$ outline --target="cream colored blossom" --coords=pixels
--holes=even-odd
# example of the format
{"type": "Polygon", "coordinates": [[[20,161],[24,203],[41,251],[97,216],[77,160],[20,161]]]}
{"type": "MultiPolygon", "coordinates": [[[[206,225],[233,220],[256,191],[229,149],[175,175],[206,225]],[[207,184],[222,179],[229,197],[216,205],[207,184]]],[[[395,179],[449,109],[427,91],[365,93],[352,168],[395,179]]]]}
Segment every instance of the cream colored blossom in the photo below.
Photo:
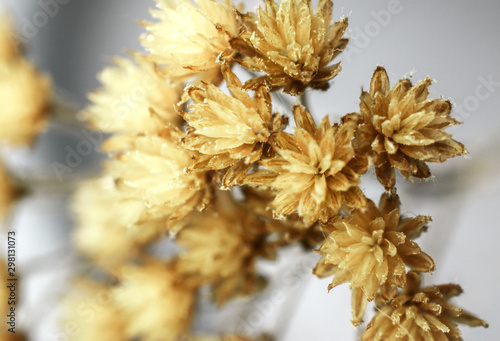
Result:
{"type": "Polygon", "coordinates": [[[142,57],[136,55],[135,59],[137,63],[127,59],[119,58],[115,60],[116,67],[110,67],[104,70],[98,77],[104,87],[88,95],[92,103],[85,111],[85,116],[94,128],[105,132],[130,134],[146,132],[155,132],[170,124],[177,126],[183,121],[174,108],[175,104],[179,101],[183,88],[181,83],[172,81],[158,73],[154,64],[147,61],[142,57]]]}
{"type": "Polygon", "coordinates": [[[360,125],[354,141],[355,148],[361,153],[371,156],[374,164],[379,181],[388,189],[395,185],[395,169],[400,171],[402,175],[409,179],[413,177],[422,178],[427,178],[431,175],[428,167],[425,162],[443,162],[447,159],[468,153],[464,146],[451,138],[451,134],[445,133],[444,128],[460,123],[450,117],[451,105],[449,101],[442,99],[427,99],[431,79],[427,78],[413,86],[408,79],[400,80],[391,90],[386,70],[382,67],[378,67],[375,71],[372,78],[369,92],[363,92],[361,96],[360,108],[363,121],[360,125]]]}
{"type": "Polygon", "coordinates": [[[176,341],[186,335],[191,322],[195,295],[194,290],[184,284],[177,274],[172,263],[164,263],[157,261],[152,261],[145,264],[125,266],[119,276],[121,282],[113,292],[118,306],[121,312],[125,316],[127,323],[124,331],[129,339],[138,338],[144,341],[176,341]]]}
{"type": "Polygon", "coordinates": [[[2,163],[0,161],[0,222],[4,220],[8,215],[15,200],[18,194],[18,192],[13,183],[9,175],[6,171],[2,163]]]}
{"type": "Polygon", "coordinates": [[[123,192],[118,191],[112,178],[108,177],[83,181],[76,192],[72,205],[76,224],[74,235],[74,242],[79,251],[88,256],[96,263],[107,268],[114,268],[125,261],[137,258],[140,254],[142,246],[155,239],[164,228],[164,224],[153,219],[149,220],[146,213],[147,207],[142,200],[126,197],[123,192]]]}
{"type": "Polygon", "coordinates": [[[126,197],[142,201],[146,207],[146,217],[142,220],[163,220],[164,229],[174,232],[178,231],[183,226],[185,217],[194,210],[201,210],[206,206],[208,198],[206,172],[196,172],[186,173],[186,169],[191,163],[192,153],[184,148],[180,143],[185,134],[176,129],[166,128],[157,135],[140,135],[130,139],[130,150],[118,156],[112,164],[110,172],[115,178],[119,189],[126,197]]]}
{"type": "Polygon", "coordinates": [[[207,284],[213,285],[214,298],[221,305],[234,296],[250,294],[259,289],[261,281],[255,270],[255,263],[257,256],[263,256],[274,259],[276,250],[265,242],[266,231],[263,222],[256,216],[250,213],[242,206],[234,202],[229,192],[218,192],[215,206],[204,212],[193,215],[188,225],[179,233],[177,241],[185,250],[179,254],[177,265],[180,273],[197,286],[207,284]]]}
{"type": "Polygon", "coordinates": [[[64,315],[61,329],[65,331],[70,330],[69,336],[71,341],[125,341],[129,340],[125,332],[126,321],[123,313],[114,299],[112,291],[113,287],[101,283],[84,280],[80,280],[74,283],[69,294],[64,303],[64,315]]]}
{"type": "Polygon", "coordinates": [[[397,293],[388,303],[379,305],[377,313],[368,325],[367,329],[362,335],[362,341],[416,341],[439,340],[462,340],[457,323],[462,323],[474,327],[480,326],[489,327],[485,321],[474,316],[460,308],[448,302],[449,299],[462,293],[461,287],[454,284],[441,285],[423,288],[420,287],[420,275],[411,271],[408,276],[408,285],[404,292],[397,293]]]}
{"type": "Polygon", "coordinates": [[[220,71],[220,65],[216,62],[219,55],[224,52],[231,55],[230,39],[238,34],[240,30],[240,25],[236,17],[231,0],[223,0],[219,1],[211,0],[157,0],[157,9],[152,11],[152,16],[159,21],[155,23],[144,23],[148,33],[142,39],[143,45],[151,52],[153,60],[157,63],[164,65],[166,73],[173,77],[190,78],[194,76],[205,81],[217,83],[221,82],[220,71]]]}
{"type": "Polygon", "coordinates": [[[0,62],[0,100],[2,104],[0,111],[0,140],[12,145],[28,145],[32,142],[33,138],[45,128],[50,102],[50,93],[51,87],[49,79],[39,73],[27,62],[20,58],[6,63],[0,62]]]}
{"type": "Polygon", "coordinates": [[[356,158],[351,143],[357,119],[356,115],[348,115],[343,118],[343,123],[331,125],[327,116],[317,127],[310,113],[303,106],[294,106],[294,112],[295,120],[297,127],[294,135],[280,131],[273,139],[273,146],[278,156],[271,159],[263,160],[262,164],[267,170],[254,173],[248,176],[244,182],[249,185],[270,186],[278,192],[271,206],[278,217],[286,216],[296,213],[305,220],[306,225],[311,225],[319,219],[324,223],[336,215],[344,202],[353,207],[361,207],[366,203],[366,198],[358,186],[360,182],[360,175],[366,171],[368,163],[365,157],[356,158]]]}
{"type": "Polygon", "coordinates": [[[321,277],[335,275],[328,288],[329,290],[343,283],[349,283],[353,291],[353,324],[358,325],[363,317],[367,300],[373,300],[381,285],[385,284],[402,287],[406,285],[406,266],[421,272],[431,272],[434,268],[434,262],[426,253],[422,252],[420,247],[411,240],[419,235],[426,222],[430,221],[430,217],[420,216],[413,218],[400,218],[399,196],[383,193],[378,209],[370,199],[364,208],[355,210],[348,216],[341,220],[336,222],[330,227],[332,231],[325,240],[318,251],[322,256],[314,270],[315,274],[321,277]]]}
{"type": "Polygon", "coordinates": [[[257,14],[248,13],[242,17],[246,28],[232,45],[249,58],[238,60],[242,66],[253,71],[263,72],[267,75],[252,79],[245,84],[246,88],[254,89],[260,84],[264,83],[271,87],[284,87],[284,92],[294,95],[301,95],[307,86],[324,90],[329,87],[328,81],[337,75],[341,69],[341,63],[328,65],[346,46],[348,39],[341,39],[348,25],[347,17],[338,22],[332,23],[332,9],[333,5],[331,0],[320,0],[315,12],[313,12],[311,0],[282,0],[279,5],[272,0],[265,0],[265,10],[259,9],[257,14]]]}
{"type": "Polygon", "coordinates": [[[270,145],[267,143],[272,133],[282,129],[287,120],[278,114],[272,116],[271,97],[266,86],[261,86],[255,90],[254,100],[242,89],[242,84],[226,63],[222,63],[222,69],[230,95],[223,92],[213,84],[205,83],[200,87],[190,87],[187,91],[194,104],[187,106],[190,110],[181,114],[189,126],[185,146],[200,153],[191,168],[196,169],[222,169],[234,165],[235,178],[245,175],[252,163],[257,161],[270,152],[270,145]]]}

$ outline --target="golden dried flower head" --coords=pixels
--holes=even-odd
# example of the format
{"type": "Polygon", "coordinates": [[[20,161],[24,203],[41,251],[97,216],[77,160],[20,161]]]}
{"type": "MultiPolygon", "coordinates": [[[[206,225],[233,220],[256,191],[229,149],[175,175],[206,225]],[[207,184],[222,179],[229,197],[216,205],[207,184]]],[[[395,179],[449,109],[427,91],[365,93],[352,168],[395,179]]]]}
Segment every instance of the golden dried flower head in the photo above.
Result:
{"type": "Polygon", "coordinates": [[[360,100],[360,110],[364,121],[360,125],[354,141],[355,148],[361,153],[371,156],[374,164],[379,181],[388,189],[395,186],[395,169],[399,170],[403,176],[409,179],[413,177],[422,178],[427,178],[431,175],[428,167],[425,162],[443,162],[447,159],[468,153],[465,147],[460,143],[452,139],[450,134],[445,133],[444,128],[460,123],[450,117],[451,105],[449,101],[442,99],[427,99],[431,79],[427,78],[413,87],[409,79],[400,80],[391,90],[388,77],[384,68],[379,66],[375,71],[372,78],[369,92],[362,92],[360,100]]]}
{"type": "Polygon", "coordinates": [[[14,185],[9,175],[5,169],[2,163],[0,161],[0,222],[2,222],[8,215],[15,200],[18,195],[18,191],[14,185]]]}
{"type": "Polygon", "coordinates": [[[189,78],[195,76],[200,79],[210,82],[219,83],[221,79],[220,74],[220,66],[217,62],[218,56],[222,53],[232,54],[229,40],[240,32],[240,25],[236,17],[231,0],[223,0],[219,1],[211,0],[156,0],[158,9],[152,11],[152,16],[160,21],[156,23],[146,23],[145,26],[148,32],[142,39],[143,45],[151,52],[153,61],[160,64],[164,64],[166,73],[172,77],[189,78]]]}
{"type": "Polygon", "coordinates": [[[178,255],[178,271],[196,286],[207,284],[213,284],[214,299],[221,305],[234,296],[250,294],[259,289],[262,283],[255,271],[255,263],[257,256],[264,256],[268,258],[274,258],[276,250],[273,246],[265,243],[265,229],[261,221],[242,206],[234,202],[229,192],[217,192],[217,198],[214,206],[201,213],[192,215],[188,225],[178,234],[177,241],[185,250],[178,255]]]}
{"type": "Polygon", "coordinates": [[[182,84],[173,82],[158,73],[154,64],[139,56],[135,56],[136,64],[130,60],[118,57],[115,61],[116,67],[106,69],[99,75],[99,79],[103,85],[102,89],[89,94],[89,98],[92,103],[85,111],[85,118],[91,123],[92,127],[105,132],[131,134],[145,132],[155,132],[170,124],[177,126],[183,121],[173,106],[178,102],[182,93],[182,84]]]}
{"type": "Polygon", "coordinates": [[[324,223],[336,215],[344,202],[353,207],[361,207],[365,205],[366,199],[359,187],[361,174],[365,172],[368,166],[368,160],[362,156],[356,158],[351,143],[357,119],[357,115],[348,115],[343,118],[343,123],[331,125],[328,118],[324,118],[318,128],[309,112],[303,106],[294,106],[294,115],[297,126],[293,135],[288,133],[282,132],[277,133],[273,139],[273,145],[278,157],[261,161],[262,165],[268,170],[254,173],[248,176],[244,182],[249,185],[266,186],[274,188],[278,193],[271,205],[276,216],[281,217],[296,213],[305,220],[306,225],[311,225],[319,219],[324,223]]]}
{"type": "Polygon", "coordinates": [[[125,330],[126,321],[124,315],[116,303],[112,292],[113,287],[97,282],[86,280],[80,280],[73,284],[71,291],[65,299],[64,306],[64,315],[62,329],[72,331],[70,336],[72,341],[109,340],[124,341],[128,339],[125,330]]]}
{"type": "Polygon", "coordinates": [[[206,174],[202,172],[192,172],[188,174],[184,171],[191,164],[192,153],[181,146],[180,142],[184,135],[181,131],[173,128],[166,128],[157,135],[140,135],[130,139],[130,149],[119,156],[112,164],[111,174],[116,178],[118,188],[129,198],[143,201],[146,207],[146,214],[143,221],[152,220],[163,220],[164,229],[176,232],[181,228],[187,215],[194,210],[200,210],[204,208],[207,201],[206,174]]]}
{"type": "Polygon", "coordinates": [[[377,312],[362,335],[362,341],[380,341],[384,340],[405,341],[447,340],[462,340],[457,323],[462,323],[474,327],[478,326],[489,327],[485,321],[474,316],[460,308],[448,302],[449,299],[462,293],[461,287],[454,284],[441,285],[423,288],[420,287],[421,276],[414,272],[409,272],[407,276],[408,281],[406,291],[395,294],[389,302],[380,305],[377,312]]]}
{"type": "Polygon", "coordinates": [[[183,117],[189,125],[187,137],[185,141],[186,147],[200,153],[191,168],[196,169],[223,169],[242,161],[243,165],[239,164],[235,168],[241,167],[240,173],[246,174],[251,164],[261,159],[269,150],[268,140],[273,132],[282,128],[286,121],[280,114],[272,115],[271,96],[266,86],[258,86],[253,100],[242,88],[242,84],[226,63],[222,63],[222,70],[230,95],[223,92],[211,83],[203,83],[203,87],[189,87],[187,91],[194,104],[188,106],[190,111],[182,112],[183,117]]]}
{"type": "Polygon", "coordinates": [[[399,197],[395,194],[384,193],[381,198],[379,208],[369,199],[367,205],[361,209],[354,210],[350,215],[336,222],[330,227],[332,231],[325,240],[317,252],[322,256],[313,272],[320,277],[325,277],[333,274],[334,278],[328,288],[329,290],[342,283],[349,283],[353,291],[353,324],[359,324],[364,314],[367,299],[373,300],[380,286],[386,283],[391,286],[405,287],[406,281],[406,265],[414,270],[422,272],[431,272],[434,268],[434,262],[426,253],[422,252],[419,246],[411,240],[419,235],[425,224],[431,218],[424,216],[418,216],[414,218],[400,218],[399,197]]]}
{"type": "Polygon", "coordinates": [[[0,140],[12,145],[28,145],[32,142],[33,138],[45,128],[50,102],[50,97],[51,85],[49,79],[39,73],[27,62],[20,58],[6,63],[0,62],[0,101],[3,103],[0,115],[0,140]]]}
{"type": "Polygon", "coordinates": [[[118,191],[112,178],[108,177],[84,181],[77,190],[74,197],[72,206],[76,222],[74,237],[75,246],[84,254],[88,256],[98,264],[106,268],[113,268],[126,261],[137,257],[142,247],[157,236],[164,226],[161,222],[145,219],[147,207],[144,202],[136,198],[127,198],[122,192],[118,191]],[[141,223],[142,219],[147,222],[141,223]]]}
{"type": "Polygon", "coordinates": [[[137,338],[146,341],[176,341],[186,335],[191,322],[195,294],[192,288],[183,284],[175,270],[172,263],[163,263],[154,261],[145,264],[125,266],[119,276],[121,282],[114,292],[117,304],[127,321],[125,329],[128,339],[137,338]]]}
{"type": "Polygon", "coordinates": [[[341,39],[349,23],[346,17],[332,24],[332,9],[333,5],[331,0],[320,0],[314,14],[311,0],[282,0],[279,5],[272,0],[265,0],[265,10],[259,8],[258,14],[250,13],[242,16],[244,24],[246,28],[232,44],[248,57],[238,62],[249,70],[266,72],[266,75],[249,80],[244,86],[253,90],[260,84],[264,83],[272,87],[284,87],[284,92],[294,95],[301,95],[307,86],[324,90],[329,87],[328,81],[337,75],[341,69],[341,63],[329,65],[331,61],[343,50],[347,43],[347,39],[341,39]]]}

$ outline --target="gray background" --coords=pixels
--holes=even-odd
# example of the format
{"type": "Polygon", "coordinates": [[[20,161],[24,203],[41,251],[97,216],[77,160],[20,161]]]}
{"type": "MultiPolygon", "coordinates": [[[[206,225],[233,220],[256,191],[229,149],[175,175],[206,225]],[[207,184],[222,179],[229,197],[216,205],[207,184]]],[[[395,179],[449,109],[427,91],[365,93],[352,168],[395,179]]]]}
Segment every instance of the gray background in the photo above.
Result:
{"type": "MultiPolygon", "coordinates": [[[[427,233],[417,241],[436,261],[436,272],[425,279],[428,284],[458,282],[466,292],[453,302],[479,315],[491,324],[489,329],[461,327],[465,340],[495,340],[500,338],[497,310],[500,305],[499,284],[500,232],[497,215],[500,201],[499,153],[500,103],[498,93],[500,78],[499,62],[500,2],[491,0],[476,2],[460,0],[432,1],[348,1],[335,2],[334,18],[349,14],[351,46],[343,55],[344,68],[328,92],[311,94],[312,111],[318,119],[327,114],[334,118],[358,109],[358,101],[361,87],[367,88],[375,65],[382,64],[388,69],[392,84],[402,77],[413,73],[415,82],[429,75],[438,81],[431,86],[431,97],[449,98],[456,104],[455,117],[465,123],[452,131],[456,139],[464,143],[470,152],[470,158],[458,158],[432,167],[435,181],[406,183],[398,188],[403,205],[402,210],[408,214],[432,215],[433,220],[427,233]],[[482,84],[488,79],[494,81],[489,88],[482,84]]],[[[39,14],[47,1],[1,0],[0,4],[9,6],[20,33],[27,37],[26,51],[30,59],[53,78],[59,96],[76,108],[82,108],[86,102],[86,94],[98,85],[95,75],[116,55],[126,55],[127,50],[140,48],[136,38],[143,32],[136,19],[149,19],[148,8],[154,5],[152,1],[112,0],[71,0],[46,20],[39,14]]],[[[18,255],[24,282],[22,311],[17,323],[33,330],[32,340],[58,340],[54,322],[58,318],[54,304],[70,284],[71,276],[82,271],[70,244],[71,221],[68,211],[68,193],[45,188],[24,199],[6,228],[18,230],[18,255]]],[[[238,323],[241,328],[250,326],[252,330],[278,330],[282,336],[279,340],[300,340],[320,338],[324,340],[355,340],[356,332],[350,325],[350,294],[346,285],[326,293],[328,280],[318,280],[306,272],[313,258],[286,251],[280,259],[275,284],[257,300],[250,303],[238,323]],[[272,293],[286,294],[287,298],[274,301],[268,299],[272,293]],[[290,257],[300,265],[290,270],[290,257]]],[[[69,130],[55,123],[32,150],[3,150],[11,171],[29,177],[54,178],[50,165],[55,161],[64,160],[66,146],[76,146],[83,137],[78,129],[69,130]]],[[[98,169],[98,157],[88,156],[62,184],[71,188],[70,178],[90,175],[98,169]]],[[[373,174],[366,174],[364,185],[368,197],[377,200],[383,189],[376,182],[373,174]]],[[[211,320],[224,321],[230,313],[212,314],[209,306],[196,325],[201,329],[211,320]]],[[[236,303],[226,309],[242,312],[241,307],[236,303]]],[[[270,268],[269,264],[262,264],[263,272],[270,268]]],[[[249,3],[246,8],[254,8],[257,2],[249,3]]]]}

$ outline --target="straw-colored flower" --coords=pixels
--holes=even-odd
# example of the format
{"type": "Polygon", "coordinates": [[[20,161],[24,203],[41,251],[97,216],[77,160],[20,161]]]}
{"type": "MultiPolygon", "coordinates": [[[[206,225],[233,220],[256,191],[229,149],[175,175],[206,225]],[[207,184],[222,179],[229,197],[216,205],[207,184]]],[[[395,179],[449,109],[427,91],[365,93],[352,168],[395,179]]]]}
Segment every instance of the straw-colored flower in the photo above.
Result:
{"type": "Polygon", "coordinates": [[[246,174],[251,163],[255,162],[270,153],[270,145],[267,143],[272,133],[283,128],[287,120],[278,114],[272,116],[271,97],[266,85],[256,88],[254,100],[242,88],[242,84],[226,63],[222,63],[222,69],[230,95],[223,92],[213,84],[203,83],[202,87],[190,87],[187,92],[194,104],[187,106],[190,110],[181,114],[189,125],[187,137],[185,141],[186,147],[200,153],[191,168],[196,169],[222,169],[234,165],[238,172],[235,177],[246,174]]]}
{"type": "Polygon", "coordinates": [[[157,135],[139,135],[130,140],[130,149],[118,157],[112,164],[111,174],[115,177],[119,190],[123,192],[126,197],[144,202],[146,206],[146,219],[154,220],[159,219],[164,221],[165,230],[176,232],[183,226],[184,219],[191,211],[203,209],[207,203],[206,176],[205,172],[192,172],[187,174],[185,170],[191,164],[192,153],[181,146],[180,142],[184,135],[181,131],[171,128],[166,128],[157,135]]]}
{"type": "Polygon", "coordinates": [[[72,207],[76,221],[76,228],[74,234],[75,244],[79,251],[90,257],[96,263],[106,268],[113,268],[126,261],[138,257],[141,247],[159,235],[164,229],[164,225],[159,221],[147,219],[146,212],[147,208],[144,201],[134,198],[127,198],[122,192],[118,191],[112,178],[104,177],[100,179],[89,180],[82,183],[75,194],[72,207]]]}
{"type": "Polygon", "coordinates": [[[218,304],[222,304],[234,296],[247,295],[259,289],[261,281],[255,270],[256,257],[260,255],[269,258],[274,258],[276,250],[265,242],[265,227],[258,217],[250,213],[242,206],[234,202],[229,192],[217,192],[216,205],[204,212],[191,216],[189,223],[178,235],[177,242],[184,248],[184,252],[180,253],[177,264],[179,272],[185,276],[187,282],[192,282],[197,286],[205,284],[212,284],[214,297],[218,304]]]}
{"type": "Polygon", "coordinates": [[[115,60],[116,67],[109,67],[98,76],[104,87],[88,95],[92,103],[85,112],[85,116],[94,128],[105,132],[130,134],[146,132],[155,132],[170,124],[177,126],[183,121],[174,108],[175,104],[179,101],[183,88],[182,83],[175,83],[157,72],[155,65],[139,56],[135,58],[137,64],[130,60],[121,58],[115,60]]]}
{"type": "Polygon", "coordinates": [[[422,178],[427,178],[431,175],[428,167],[425,162],[443,162],[447,159],[468,153],[465,147],[460,143],[452,139],[450,134],[445,133],[444,128],[460,123],[450,117],[451,105],[449,101],[442,99],[427,99],[431,79],[427,78],[413,87],[409,79],[400,80],[391,90],[386,70],[382,67],[378,67],[375,71],[372,78],[369,92],[362,92],[360,106],[363,123],[359,127],[354,143],[356,149],[372,158],[379,181],[388,189],[395,185],[395,169],[399,170],[403,176],[409,179],[413,177],[422,178]]]}
{"type": "Polygon", "coordinates": [[[342,124],[331,125],[327,116],[317,127],[310,113],[303,106],[294,106],[294,116],[297,127],[294,135],[283,132],[278,133],[273,139],[273,145],[278,157],[261,161],[262,165],[268,170],[256,172],[246,177],[245,183],[254,186],[267,186],[276,189],[278,194],[270,206],[275,210],[274,214],[279,217],[288,216],[296,213],[305,220],[306,225],[310,226],[319,219],[324,223],[336,215],[344,202],[352,207],[361,207],[365,205],[366,199],[359,187],[361,174],[365,172],[368,166],[367,159],[362,156],[355,158],[354,151],[351,143],[357,119],[357,115],[348,115],[343,118],[342,124]]]}
{"type": "Polygon", "coordinates": [[[333,274],[334,278],[328,288],[329,290],[343,283],[349,283],[353,291],[353,316],[352,323],[357,326],[363,317],[367,300],[373,300],[380,286],[386,283],[391,286],[405,287],[406,278],[405,265],[416,271],[429,272],[434,269],[434,262],[426,253],[422,252],[419,246],[411,240],[420,234],[422,229],[430,218],[423,216],[401,219],[400,215],[398,195],[384,193],[381,198],[379,208],[369,199],[365,208],[355,210],[347,217],[334,223],[331,227],[333,231],[327,237],[318,251],[322,256],[313,272],[320,277],[325,277],[333,274]]]}
{"type": "Polygon", "coordinates": [[[250,70],[266,72],[266,75],[249,80],[244,86],[253,90],[260,84],[264,83],[272,87],[284,87],[284,92],[294,95],[301,95],[307,86],[324,90],[329,87],[328,81],[337,75],[341,69],[341,63],[329,64],[346,46],[348,39],[341,39],[348,25],[347,17],[338,22],[332,23],[332,9],[333,5],[331,0],[320,0],[315,12],[313,13],[312,2],[308,0],[282,0],[279,6],[272,0],[265,0],[265,10],[259,8],[258,14],[250,13],[242,16],[245,28],[240,37],[233,42],[233,46],[248,57],[239,61],[241,65],[250,70]]]}
{"type": "Polygon", "coordinates": [[[64,321],[61,327],[64,331],[71,331],[70,335],[72,341],[87,341],[91,340],[100,341],[127,341],[128,338],[125,332],[126,321],[122,312],[117,305],[112,292],[113,288],[102,283],[94,282],[86,280],[81,280],[73,284],[71,291],[66,299],[64,303],[64,321]]]}
{"type": "Polygon", "coordinates": [[[28,145],[32,142],[33,138],[45,128],[50,102],[50,93],[51,87],[49,79],[36,71],[33,66],[24,60],[20,58],[6,63],[0,61],[0,100],[2,104],[0,111],[0,140],[12,145],[28,145]]]}
{"type": "Polygon", "coordinates": [[[155,23],[144,23],[148,33],[142,39],[143,45],[151,52],[153,60],[157,63],[164,65],[166,73],[173,77],[190,78],[194,76],[205,81],[217,83],[221,82],[220,65],[216,62],[219,55],[224,52],[230,56],[232,50],[229,42],[232,37],[237,36],[240,30],[240,24],[237,20],[231,0],[223,0],[219,1],[211,0],[156,0],[158,9],[151,12],[153,17],[160,21],[155,23]]]}
{"type": "Polygon", "coordinates": [[[129,339],[138,338],[145,341],[176,341],[185,336],[191,323],[195,294],[192,288],[186,286],[178,276],[172,263],[163,263],[154,261],[145,264],[125,266],[119,276],[121,282],[114,291],[115,299],[120,310],[126,320],[125,332],[129,339]]]}
{"type": "Polygon", "coordinates": [[[474,316],[460,308],[448,302],[449,299],[462,293],[461,287],[455,284],[449,284],[420,288],[420,275],[414,272],[409,272],[407,276],[408,281],[406,290],[395,295],[388,303],[379,305],[377,313],[368,325],[367,329],[362,335],[362,341],[380,341],[384,340],[405,341],[450,340],[462,340],[457,323],[462,323],[474,327],[480,326],[489,327],[485,321],[474,316]]]}

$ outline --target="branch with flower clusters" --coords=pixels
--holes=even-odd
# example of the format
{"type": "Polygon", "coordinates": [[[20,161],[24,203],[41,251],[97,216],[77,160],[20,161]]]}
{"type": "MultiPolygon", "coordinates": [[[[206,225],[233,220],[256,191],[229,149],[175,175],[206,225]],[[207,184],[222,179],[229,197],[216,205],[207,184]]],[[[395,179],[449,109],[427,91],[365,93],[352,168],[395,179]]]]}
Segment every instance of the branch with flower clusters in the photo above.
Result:
{"type": "MultiPolygon", "coordinates": [[[[263,8],[247,13],[227,0],[157,0],[157,9],[151,12],[157,22],[143,22],[147,33],[140,38],[148,54],[134,53],[129,60],[118,59],[114,68],[106,69],[100,76],[103,87],[89,96],[92,103],[84,113],[89,125],[112,134],[102,147],[110,155],[101,178],[84,181],[76,194],[73,205],[77,223],[75,242],[79,250],[106,273],[104,281],[83,281],[68,304],[71,309],[83,298],[109,292],[109,301],[76,340],[112,339],[117,340],[250,340],[245,336],[231,334],[204,338],[191,329],[199,288],[209,286],[214,301],[221,305],[237,297],[253,295],[265,286],[266,281],[255,269],[259,259],[274,259],[281,248],[297,243],[322,255],[312,272],[319,277],[334,277],[328,289],[349,282],[353,297],[352,323],[357,326],[362,322],[368,302],[375,301],[378,311],[362,335],[362,340],[458,340],[461,334],[456,323],[487,326],[482,320],[447,302],[462,291],[459,286],[450,284],[425,288],[419,287],[422,274],[434,271],[434,261],[414,240],[427,228],[430,216],[401,217],[399,197],[396,191],[396,171],[408,179],[431,177],[427,162],[439,162],[468,153],[464,146],[443,130],[459,123],[451,117],[450,101],[428,98],[429,78],[413,85],[409,79],[400,80],[391,88],[385,68],[378,66],[372,76],[369,91],[361,93],[359,113],[349,113],[332,125],[327,116],[317,125],[307,107],[299,104],[289,108],[293,113],[294,130],[289,118],[273,108],[273,94],[280,91],[293,96],[303,95],[306,89],[327,90],[330,82],[341,70],[341,63],[333,61],[349,43],[344,34],[349,20],[332,21],[332,0],[320,0],[315,10],[309,0],[266,0],[263,8]],[[361,177],[372,166],[385,190],[378,206],[361,191],[361,177]],[[180,248],[168,253],[167,259],[149,251],[150,247],[166,235],[180,248]],[[234,72],[236,63],[257,75],[241,81],[234,72]],[[138,88],[145,91],[145,96],[133,96],[138,88]],[[133,102],[123,110],[117,110],[125,102],[133,102]]],[[[77,315],[69,313],[68,320],[81,324],[77,315]]]]}

